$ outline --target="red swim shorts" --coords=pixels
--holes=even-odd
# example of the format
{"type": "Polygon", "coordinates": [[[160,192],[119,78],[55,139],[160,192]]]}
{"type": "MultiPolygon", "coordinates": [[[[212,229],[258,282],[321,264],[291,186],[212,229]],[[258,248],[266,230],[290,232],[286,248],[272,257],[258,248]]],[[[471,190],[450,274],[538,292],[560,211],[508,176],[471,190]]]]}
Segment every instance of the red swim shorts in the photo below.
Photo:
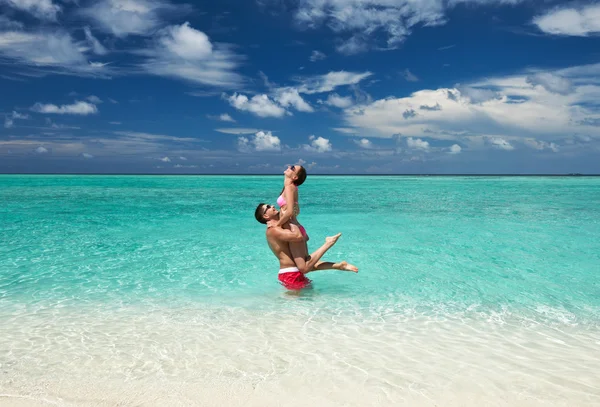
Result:
{"type": "Polygon", "coordinates": [[[279,271],[278,278],[282,285],[289,290],[299,290],[307,287],[311,284],[311,280],[309,279],[303,274],[295,267],[289,267],[291,268],[280,269],[279,271]]]}

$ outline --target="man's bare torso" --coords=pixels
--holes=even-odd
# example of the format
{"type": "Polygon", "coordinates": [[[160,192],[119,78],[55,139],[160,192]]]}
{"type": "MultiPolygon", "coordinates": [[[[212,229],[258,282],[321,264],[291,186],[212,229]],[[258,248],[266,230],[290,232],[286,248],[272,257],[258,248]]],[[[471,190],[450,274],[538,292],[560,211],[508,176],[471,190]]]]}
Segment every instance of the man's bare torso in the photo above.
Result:
{"type": "MultiPolygon", "coordinates": [[[[269,229],[268,227],[266,233],[268,244],[271,250],[279,260],[280,264],[280,269],[291,267],[295,267],[296,265],[294,261],[289,247],[289,243],[276,238],[269,233],[269,229]]],[[[289,229],[289,225],[285,225],[284,228],[289,229]]]]}

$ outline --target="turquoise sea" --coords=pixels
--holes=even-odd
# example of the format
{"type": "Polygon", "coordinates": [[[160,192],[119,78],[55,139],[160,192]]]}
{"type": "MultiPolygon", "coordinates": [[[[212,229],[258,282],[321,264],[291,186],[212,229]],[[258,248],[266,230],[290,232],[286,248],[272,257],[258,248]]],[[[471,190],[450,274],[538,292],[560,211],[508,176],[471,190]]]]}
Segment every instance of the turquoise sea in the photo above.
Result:
{"type": "Polygon", "coordinates": [[[308,400],[323,405],[600,405],[600,177],[506,177],[310,176],[300,189],[301,221],[310,236],[309,249],[314,250],[329,236],[342,231],[343,236],[323,258],[327,260],[346,260],[360,267],[358,274],[330,271],[310,273],[314,288],[296,296],[288,295],[277,281],[278,262],[265,244],[265,227],[253,218],[258,202],[275,203],[284,176],[158,176],[0,175],[0,403],[83,405],[219,405],[305,405],[308,400]]]}

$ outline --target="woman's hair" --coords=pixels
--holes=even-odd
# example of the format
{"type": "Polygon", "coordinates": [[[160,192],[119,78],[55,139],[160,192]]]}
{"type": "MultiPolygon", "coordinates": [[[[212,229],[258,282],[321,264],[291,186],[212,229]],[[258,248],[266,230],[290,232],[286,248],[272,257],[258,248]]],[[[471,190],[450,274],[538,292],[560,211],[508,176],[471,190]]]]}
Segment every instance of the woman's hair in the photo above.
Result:
{"type": "Polygon", "coordinates": [[[306,170],[303,166],[298,170],[297,175],[297,179],[294,181],[292,182],[297,186],[298,186],[302,185],[305,180],[307,176],[306,171],[306,170]]]}
{"type": "MultiPolygon", "coordinates": [[[[296,175],[297,175],[297,179],[293,182],[294,185],[299,186],[303,184],[307,176],[306,171],[306,169],[302,166],[301,166],[296,175]]],[[[285,185],[280,193],[281,196],[285,190],[285,185]]]]}

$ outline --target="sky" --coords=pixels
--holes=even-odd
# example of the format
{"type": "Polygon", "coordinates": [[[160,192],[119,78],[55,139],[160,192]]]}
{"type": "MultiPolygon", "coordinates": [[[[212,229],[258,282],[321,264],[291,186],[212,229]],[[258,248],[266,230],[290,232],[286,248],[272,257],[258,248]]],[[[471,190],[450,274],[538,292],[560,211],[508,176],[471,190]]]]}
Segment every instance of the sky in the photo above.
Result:
{"type": "Polygon", "coordinates": [[[287,164],[302,164],[310,174],[526,174],[600,173],[600,3],[587,1],[467,0],[245,0],[194,1],[137,0],[0,0],[0,173],[281,174],[287,164]]]}

